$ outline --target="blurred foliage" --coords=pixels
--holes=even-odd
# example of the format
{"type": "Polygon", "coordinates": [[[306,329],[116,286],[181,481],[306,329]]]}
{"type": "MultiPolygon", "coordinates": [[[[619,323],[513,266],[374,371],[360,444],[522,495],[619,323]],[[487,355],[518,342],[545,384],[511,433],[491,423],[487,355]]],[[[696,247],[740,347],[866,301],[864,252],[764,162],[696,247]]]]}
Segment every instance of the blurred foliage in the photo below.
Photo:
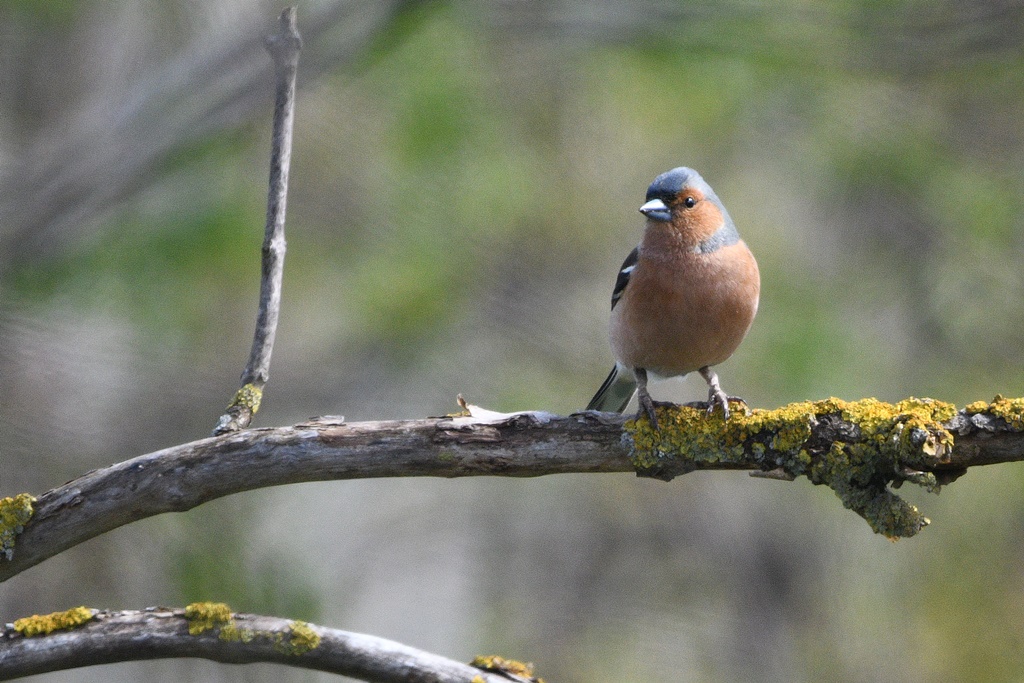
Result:
{"type": "Polygon", "coordinates": [[[177,593],[172,599],[175,604],[187,604],[210,595],[221,596],[235,611],[259,614],[284,614],[295,619],[316,622],[323,620],[317,586],[307,579],[302,560],[281,555],[260,556],[262,550],[278,546],[278,539],[266,534],[260,543],[250,545],[249,528],[257,514],[250,501],[231,499],[213,502],[199,511],[187,514],[196,519],[178,527],[190,533],[179,533],[174,553],[167,562],[167,573],[177,593]],[[203,534],[195,534],[193,528],[205,529],[203,534]]]}
{"type": "MultiPolygon", "coordinates": [[[[357,35],[386,4],[321,2],[298,8],[305,35],[290,194],[284,303],[261,425],[341,412],[354,421],[450,412],[457,392],[490,408],[570,411],[583,406],[611,363],[605,328],[613,274],[640,234],[638,207],[653,176],[680,163],[699,169],[723,199],[762,266],[762,310],[744,346],[719,371],[726,389],[764,407],[801,399],[930,396],[958,403],[1024,392],[1024,252],[1024,6],[1018,2],[662,3],[577,2],[397,3],[371,36],[357,35]],[[340,34],[326,23],[344,15],[340,34]]],[[[532,661],[549,681],[1020,680],[1023,474],[1006,466],[974,472],[925,503],[934,523],[917,538],[894,545],[873,536],[821,486],[753,481],[728,473],[691,475],[669,485],[623,477],[566,477],[538,480],[337,482],[249,494],[109,534],[0,586],[0,610],[7,620],[84,603],[118,608],[206,599],[389,637],[464,659],[486,651],[532,661]]],[[[259,37],[252,16],[271,22],[277,8],[259,0],[209,3],[7,3],[0,10],[9,40],[0,51],[0,168],[8,181],[36,177],[37,159],[56,159],[64,175],[40,176],[41,192],[0,195],[0,383],[0,495],[40,490],[112,461],[205,435],[234,389],[250,342],[258,283],[271,97],[238,99],[232,77],[204,88],[194,116],[254,101],[213,129],[168,126],[144,92],[159,85],[162,102],[188,101],[203,74],[206,42],[228,56],[259,37]],[[102,129],[136,121],[116,169],[76,156],[102,129]],[[35,215],[55,216],[39,230],[47,249],[28,248],[24,233],[35,215]],[[180,137],[152,162],[150,138],[170,129],[180,137]]],[[[690,401],[703,395],[702,382],[688,380],[654,386],[658,398],[690,401]]],[[[175,680],[186,664],[123,671],[175,680]]],[[[302,676],[267,668],[244,678],[302,676]]]]}
{"type": "Polygon", "coordinates": [[[8,0],[6,9],[16,22],[39,22],[44,24],[59,25],[73,21],[78,13],[79,8],[76,3],[70,3],[59,0],[8,0]]]}

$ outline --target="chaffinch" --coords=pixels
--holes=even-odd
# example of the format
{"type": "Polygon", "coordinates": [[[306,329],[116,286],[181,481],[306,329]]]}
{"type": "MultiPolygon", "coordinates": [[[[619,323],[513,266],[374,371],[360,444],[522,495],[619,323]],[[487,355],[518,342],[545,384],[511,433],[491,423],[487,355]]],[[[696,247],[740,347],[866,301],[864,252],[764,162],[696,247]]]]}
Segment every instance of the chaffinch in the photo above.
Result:
{"type": "Polygon", "coordinates": [[[720,199],[697,172],[683,166],[659,175],[647,189],[646,202],[639,210],[648,218],[640,244],[627,256],[619,272],[611,299],[610,342],[616,365],[589,404],[587,409],[622,412],[637,391],[639,403],[638,417],[645,413],[656,429],[657,419],[647,385],[649,375],[666,378],[698,371],[708,384],[709,414],[720,405],[726,420],[729,416],[728,400],[712,367],[730,358],[745,336],[758,308],[760,283],[758,266],[751,252],[738,235],[736,227],[720,199]]]}

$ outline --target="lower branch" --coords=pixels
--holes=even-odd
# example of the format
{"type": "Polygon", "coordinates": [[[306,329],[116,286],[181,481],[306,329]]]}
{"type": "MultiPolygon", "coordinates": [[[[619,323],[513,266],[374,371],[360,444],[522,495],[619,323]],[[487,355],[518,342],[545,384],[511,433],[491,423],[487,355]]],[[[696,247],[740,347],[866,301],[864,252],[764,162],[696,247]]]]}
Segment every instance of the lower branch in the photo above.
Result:
{"type": "MultiPolygon", "coordinates": [[[[100,664],[166,658],[201,658],[219,662],[241,664],[268,662],[328,672],[377,683],[404,683],[411,680],[435,683],[507,683],[511,678],[384,639],[273,617],[232,613],[226,605],[215,603],[196,603],[183,609],[151,608],[139,611],[104,611],[81,607],[65,612],[19,619],[0,631],[0,680],[100,664]]],[[[530,681],[529,677],[511,680],[530,681]]]]}
{"type": "Polygon", "coordinates": [[[188,510],[218,497],[262,487],[312,481],[411,476],[459,477],[488,475],[520,477],[567,473],[631,472],[664,480],[697,469],[755,470],[788,480],[801,476],[834,489],[844,505],[863,515],[875,531],[893,537],[915,535],[928,521],[891,491],[907,481],[935,491],[973,466],[1024,460],[1024,399],[998,399],[989,404],[980,401],[959,411],[949,404],[918,398],[891,405],[871,399],[849,403],[837,399],[792,404],[776,410],[734,410],[729,422],[693,406],[658,407],[661,430],[651,430],[648,421],[592,411],[561,417],[545,413],[496,414],[474,409],[473,416],[346,424],[340,419],[323,418],[290,427],[247,430],[176,446],[90,472],[35,499],[25,493],[0,501],[0,582],[83,541],[128,523],[158,514],[188,510]]]}

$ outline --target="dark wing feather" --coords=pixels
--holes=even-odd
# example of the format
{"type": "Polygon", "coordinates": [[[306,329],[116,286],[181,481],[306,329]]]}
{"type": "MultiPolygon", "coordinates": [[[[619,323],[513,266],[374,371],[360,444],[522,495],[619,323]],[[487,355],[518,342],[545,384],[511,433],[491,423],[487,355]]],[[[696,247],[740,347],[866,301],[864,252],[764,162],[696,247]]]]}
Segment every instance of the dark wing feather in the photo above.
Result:
{"type": "MultiPolygon", "coordinates": [[[[623,412],[635,393],[637,386],[632,374],[615,365],[605,381],[587,406],[588,410],[623,412]]],[[[638,247],[632,250],[626,258],[618,272],[610,304],[613,310],[623,294],[628,284],[633,270],[638,261],[638,247]]]]}
{"type": "Polygon", "coordinates": [[[593,410],[622,413],[630,402],[637,389],[636,381],[629,372],[615,365],[600,388],[588,404],[587,410],[593,410]]]}
{"type": "Polygon", "coordinates": [[[621,267],[618,273],[611,299],[611,308],[613,309],[621,297],[630,279],[631,274],[638,260],[638,247],[632,250],[626,258],[621,267]]]}

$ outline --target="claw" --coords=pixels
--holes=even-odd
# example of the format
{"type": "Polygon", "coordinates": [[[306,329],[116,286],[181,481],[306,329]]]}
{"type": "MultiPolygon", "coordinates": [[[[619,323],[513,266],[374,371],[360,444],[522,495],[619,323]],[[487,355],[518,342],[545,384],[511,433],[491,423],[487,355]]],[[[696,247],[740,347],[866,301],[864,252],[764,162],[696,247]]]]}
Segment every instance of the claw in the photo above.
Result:
{"type": "Polygon", "coordinates": [[[639,408],[637,419],[642,415],[647,416],[654,431],[659,429],[654,403],[651,398],[647,389],[647,372],[642,368],[634,368],[634,374],[637,380],[639,408]]]}
{"type": "Polygon", "coordinates": [[[639,410],[637,416],[638,419],[641,415],[646,415],[654,431],[659,429],[654,403],[645,387],[638,392],[639,410]]]}
{"type": "Polygon", "coordinates": [[[720,389],[717,392],[713,390],[709,390],[708,403],[709,405],[707,411],[709,415],[714,413],[716,406],[721,406],[724,420],[728,421],[730,414],[728,402],[729,397],[720,389]]]}
{"type": "Polygon", "coordinates": [[[721,388],[717,375],[708,365],[698,370],[709,386],[708,399],[708,415],[713,414],[716,406],[721,406],[724,420],[728,421],[730,415],[729,402],[729,398],[721,388]]]}

